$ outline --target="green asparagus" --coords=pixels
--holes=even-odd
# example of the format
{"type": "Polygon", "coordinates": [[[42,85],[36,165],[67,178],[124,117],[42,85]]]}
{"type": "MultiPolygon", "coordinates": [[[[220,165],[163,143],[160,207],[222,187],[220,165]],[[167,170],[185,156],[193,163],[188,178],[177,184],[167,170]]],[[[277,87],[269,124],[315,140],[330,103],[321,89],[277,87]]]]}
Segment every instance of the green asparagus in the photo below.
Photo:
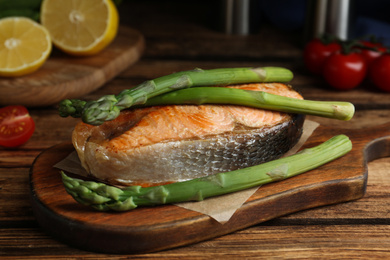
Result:
{"type": "Polygon", "coordinates": [[[147,101],[144,105],[147,106],[161,105],[178,104],[191,104],[195,105],[208,104],[223,104],[240,105],[252,107],[272,110],[290,113],[295,113],[318,116],[342,120],[349,120],[353,117],[355,109],[353,104],[346,102],[331,102],[319,101],[303,100],[276,95],[261,91],[254,91],[230,88],[212,87],[198,87],[194,88],[180,90],[155,97],[147,101]]]}
{"type": "MultiPolygon", "coordinates": [[[[215,87],[193,87],[195,88],[182,89],[166,93],[147,99],[145,103],[136,105],[136,107],[158,105],[181,104],[192,104],[196,105],[207,104],[222,104],[241,105],[278,111],[292,113],[298,113],[318,116],[343,120],[350,120],[353,116],[355,110],[353,104],[346,102],[329,102],[305,100],[300,100],[258,91],[252,91],[239,89],[215,87]]],[[[65,116],[71,115],[74,117],[81,117],[83,113],[83,109],[87,102],[75,99],[70,100],[63,100],[59,108],[60,115],[65,116]]],[[[105,96],[103,98],[107,107],[106,111],[111,110],[110,115],[105,119],[110,118],[114,119],[120,111],[114,104],[118,99],[114,96],[105,96]]],[[[100,104],[100,109],[104,106],[100,104]]],[[[97,106],[97,103],[93,103],[97,106]]]]}
{"type": "Polygon", "coordinates": [[[294,155],[255,166],[229,172],[219,173],[205,177],[176,183],[151,187],[132,186],[122,189],[112,186],[92,181],[85,181],[67,176],[63,171],[62,174],[62,180],[66,190],[74,199],[80,203],[94,208],[101,211],[106,211],[110,210],[119,211],[125,211],[133,209],[139,206],[147,206],[174,203],[186,201],[200,201],[206,198],[238,191],[272,182],[283,180],[308,171],[318,167],[344,155],[352,149],[352,144],[349,138],[344,135],[338,135],[317,146],[311,148],[307,148],[294,155]]]}
{"type": "Polygon", "coordinates": [[[81,115],[82,120],[86,123],[94,125],[99,125],[106,121],[115,119],[119,114],[121,110],[129,108],[135,105],[143,104],[150,98],[169,92],[185,88],[189,88],[195,86],[200,86],[223,85],[258,82],[287,82],[291,80],[293,76],[292,72],[288,69],[276,67],[265,67],[261,68],[229,68],[205,70],[199,69],[188,71],[179,72],[144,82],[132,89],[127,89],[116,95],[110,95],[104,96],[95,101],[90,101],[84,104],[78,102],[74,103],[73,100],[65,100],[60,103],[59,112],[62,117],[70,116],[77,117],[81,115]]]}

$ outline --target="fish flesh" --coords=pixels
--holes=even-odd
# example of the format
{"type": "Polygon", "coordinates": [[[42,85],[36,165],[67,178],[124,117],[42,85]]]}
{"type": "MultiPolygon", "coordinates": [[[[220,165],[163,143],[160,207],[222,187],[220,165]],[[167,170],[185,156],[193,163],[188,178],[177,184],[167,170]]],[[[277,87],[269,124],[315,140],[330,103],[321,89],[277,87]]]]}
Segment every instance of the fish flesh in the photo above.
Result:
{"type": "MultiPolygon", "coordinates": [[[[83,167],[90,177],[115,185],[133,185],[150,186],[182,181],[202,177],[220,172],[230,171],[255,165],[279,158],[297,143],[302,133],[303,115],[286,113],[234,105],[177,105],[157,106],[131,109],[122,111],[116,119],[106,122],[99,126],[94,126],[81,122],[76,125],[72,135],[72,141],[83,167]]],[[[267,92],[299,99],[303,99],[301,95],[288,85],[280,83],[258,83],[237,85],[228,87],[267,92]]]]}

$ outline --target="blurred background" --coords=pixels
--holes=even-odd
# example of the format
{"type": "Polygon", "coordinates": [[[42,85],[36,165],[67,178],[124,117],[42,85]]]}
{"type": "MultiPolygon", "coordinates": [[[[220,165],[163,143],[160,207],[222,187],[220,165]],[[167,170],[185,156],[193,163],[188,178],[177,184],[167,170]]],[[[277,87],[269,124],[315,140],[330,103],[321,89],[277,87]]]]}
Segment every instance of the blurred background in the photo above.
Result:
{"type": "MultiPolygon", "coordinates": [[[[298,35],[302,35],[302,40],[306,40],[314,33],[309,30],[319,26],[318,23],[326,23],[322,29],[317,28],[317,31],[332,33],[337,33],[337,27],[341,28],[348,27],[348,39],[373,35],[383,40],[386,46],[390,44],[390,17],[388,13],[390,6],[390,1],[384,0],[274,0],[238,0],[188,1],[168,0],[164,1],[148,0],[141,1],[133,0],[122,0],[120,4],[130,6],[145,5],[151,9],[159,8],[161,13],[174,14],[170,17],[190,19],[211,29],[226,33],[243,35],[259,33],[266,26],[270,25],[289,33],[293,32],[298,35]]],[[[120,17],[137,24],[137,15],[148,16],[145,10],[139,9],[120,17]]]]}

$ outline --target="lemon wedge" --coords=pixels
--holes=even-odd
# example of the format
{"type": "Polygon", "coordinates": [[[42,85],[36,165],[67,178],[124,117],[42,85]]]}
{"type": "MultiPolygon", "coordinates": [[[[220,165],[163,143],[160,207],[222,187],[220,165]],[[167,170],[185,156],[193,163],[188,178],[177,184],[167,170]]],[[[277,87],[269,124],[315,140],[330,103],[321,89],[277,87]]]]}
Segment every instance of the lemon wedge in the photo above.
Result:
{"type": "Polygon", "coordinates": [[[117,33],[119,21],[119,16],[115,4],[110,0],[74,0],[70,1],[56,0],[43,0],[41,7],[41,23],[48,29],[53,43],[56,47],[69,54],[79,56],[84,56],[93,55],[101,51],[112,42],[117,33]]]}
{"type": "Polygon", "coordinates": [[[25,75],[33,72],[43,65],[49,56],[52,48],[52,45],[49,33],[43,26],[29,18],[21,17],[9,17],[7,18],[0,19],[0,76],[9,77],[13,77],[25,75]]]}

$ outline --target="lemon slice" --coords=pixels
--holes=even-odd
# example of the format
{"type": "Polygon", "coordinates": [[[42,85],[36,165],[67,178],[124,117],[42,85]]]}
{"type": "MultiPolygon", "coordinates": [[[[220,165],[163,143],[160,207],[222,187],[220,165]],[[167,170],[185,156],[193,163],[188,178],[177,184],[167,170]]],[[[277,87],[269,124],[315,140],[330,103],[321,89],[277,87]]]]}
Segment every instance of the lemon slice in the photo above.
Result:
{"type": "Polygon", "coordinates": [[[119,21],[119,17],[116,7],[111,0],[74,0],[70,1],[58,0],[43,0],[41,7],[41,22],[48,30],[52,39],[53,44],[58,48],[69,54],[83,56],[96,54],[105,48],[115,37],[117,33],[119,21]]]}
{"type": "Polygon", "coordinates": [[[42,25],[28,18],[20,17],[11,17],[0,19],[0,76],[13,77],[25,75],[33,72],[43,65],[49,56],[52,48],[52,45],[49,33],[42,25]]]}

